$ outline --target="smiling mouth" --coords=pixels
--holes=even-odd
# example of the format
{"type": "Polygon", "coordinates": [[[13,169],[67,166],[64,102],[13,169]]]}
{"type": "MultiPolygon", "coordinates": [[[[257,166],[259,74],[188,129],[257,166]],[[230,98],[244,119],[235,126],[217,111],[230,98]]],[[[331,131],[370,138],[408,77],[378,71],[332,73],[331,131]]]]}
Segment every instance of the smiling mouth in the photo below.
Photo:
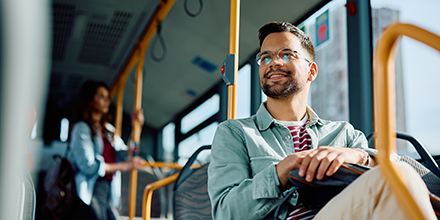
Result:
{"type": "Polygon", "coordinates": [[[279,74],[275,74],[270,76],[269,75],[269,79],[276,77],[284,77],[284,75],[279,74]]]}
{"type": "Polygon", "coordinates": [[[271,70],[267,72],[264,76],[265,78],[270,79],[276,77],[287,77],[287,76],[292,74],[292,72],[287,70],[279,69],[271,69],[271,70]],[[285,74],[282,74],[283,73],[285,74]]]}

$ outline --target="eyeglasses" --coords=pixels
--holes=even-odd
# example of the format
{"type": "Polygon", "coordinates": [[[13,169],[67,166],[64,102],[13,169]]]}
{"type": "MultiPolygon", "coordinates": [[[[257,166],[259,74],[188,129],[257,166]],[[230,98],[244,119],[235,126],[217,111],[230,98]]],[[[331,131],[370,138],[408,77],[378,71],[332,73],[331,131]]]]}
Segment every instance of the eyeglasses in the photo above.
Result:
{"type": "Polygon", "coordinates": [[[308,62],[309,63],[311,63],[308,59],[303,56],[296,51],[292,51],[291,49],[287,48],[283,48],[278,51],[279,52],[273,53],[272,53],[268,51],[264,51],[257,54],[255,59],[258,65],[265,65],[265,66],[269,65],[272,61],[275,54],[277,54],[279,59],[281,59],[284,63],[288,63],[295,59],[299,59],[301,58],[308,62]]]}

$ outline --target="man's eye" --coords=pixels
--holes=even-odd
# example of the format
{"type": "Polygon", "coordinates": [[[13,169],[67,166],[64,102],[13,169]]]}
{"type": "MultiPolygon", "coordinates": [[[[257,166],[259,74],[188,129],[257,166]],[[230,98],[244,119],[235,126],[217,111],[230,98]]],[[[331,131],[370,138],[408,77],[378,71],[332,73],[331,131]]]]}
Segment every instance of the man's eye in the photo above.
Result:
{"type": "Polygon", "coordinates": [[[281,56],[283,59],[286,58],[290,59],[294,57],[293,53],[289,52],[284,52],[280,54],[282,55],[281,56]]]}
{"type": "Polygon", "coordinates": [[[262,61],[266,61],[270,60],[270,56],[262,56],[261,59],[262,61]]]}

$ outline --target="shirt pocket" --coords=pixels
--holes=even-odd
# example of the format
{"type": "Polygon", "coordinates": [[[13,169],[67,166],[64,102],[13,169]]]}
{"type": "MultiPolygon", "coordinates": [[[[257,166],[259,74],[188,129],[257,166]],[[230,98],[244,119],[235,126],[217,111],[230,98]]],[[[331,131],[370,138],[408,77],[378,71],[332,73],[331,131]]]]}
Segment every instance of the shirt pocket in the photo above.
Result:
{"type": "Polygon", "coordinates": [[[282,159],[281,157],[277,156],[266,155],[264,156],[254,156],[250,158],[250,164],[252,172],[252,176],[254,176],[261,171],[271,165],[279,163],[282,159]]]}

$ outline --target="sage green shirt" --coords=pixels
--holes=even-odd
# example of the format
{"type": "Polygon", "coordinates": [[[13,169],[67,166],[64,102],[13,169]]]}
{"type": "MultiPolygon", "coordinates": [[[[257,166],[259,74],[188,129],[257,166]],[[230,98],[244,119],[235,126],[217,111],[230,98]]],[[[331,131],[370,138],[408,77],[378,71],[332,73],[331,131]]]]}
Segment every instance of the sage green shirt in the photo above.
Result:
{"type": "MultiPolygon", "coordinates": [[[[288,155],[294,153],[294,146],[290,132],[288,128],[275,120],[270,114],[263,103],[256,114],[245,119],[227,120],[218,126],[212,145],[211,160],[208,172],[208,190],[212,206],[212,215],[215,220],[230,220],[234,219],[241,220],[274,219],[274,210],[291,188],[283,192],[279,188],[280,183],[276,173],[275,165],[288,155]]],[[[364,133],[354,129],[348,122],[334,122],[320,119],[312,109],[307,106],[307,111],[310,121],[306,129],[312,140],[312,148],[316,149],[320,146],[333,146],[338,147],[361,148],[373,156],[377,153],[374,149],[369,149],[364,133]]],[[[286,204],[282,207],[279,217],[285,220],[290,205],[286,204]]],[[[296,205],[298,195],[294,192],[294,196],[288,201],[292,205],[296,205]]]]}

